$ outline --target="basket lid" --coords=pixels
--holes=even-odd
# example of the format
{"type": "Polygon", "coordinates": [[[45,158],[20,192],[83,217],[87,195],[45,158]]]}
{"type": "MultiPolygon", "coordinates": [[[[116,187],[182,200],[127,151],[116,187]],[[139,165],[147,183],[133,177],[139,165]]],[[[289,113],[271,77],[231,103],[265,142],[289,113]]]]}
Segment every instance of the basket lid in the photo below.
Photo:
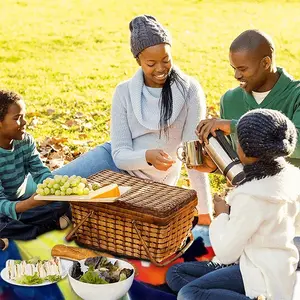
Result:
{"type": "Polygon", "coordinates": [[[169,217],[198,197],[195,190],[185,189],[178,187],[170,186],[150,180],[138,178],[133,176],[115,172],[108,170],[104,170],[89,177],[88,182],[96,182],[103,186],[110,184],[115,183],[121,186],[131,186],[130,190],[118,198],[115,202],[109,205],[114,205],[128,209],[163,218],[169,217]]]}

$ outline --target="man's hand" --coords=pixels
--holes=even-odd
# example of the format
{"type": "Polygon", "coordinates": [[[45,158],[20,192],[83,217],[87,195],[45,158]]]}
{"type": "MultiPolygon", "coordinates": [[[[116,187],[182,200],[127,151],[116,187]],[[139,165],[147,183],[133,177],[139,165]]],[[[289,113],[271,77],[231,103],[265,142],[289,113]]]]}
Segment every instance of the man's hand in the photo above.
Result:
{"type": "Polygon", "coordinates": [[[34,196],[37,194],[33,194],[31,197],[25,200],[23,200],[17,203],[15,209],[16,207],[16,212],[19,213],[24,212],[33,208],[46,205],[50,203],[49,201],[41,200],[34,200],[34,196]]]}
{"type": "Polygon", "coordinates": [[[146,161],[151,164],[157,169],[162,171],[166,171],[167,170],[176,162],[169,154],[165,152],[161,149],[151,149],[146,151],[146,161]]]}
{"type": "Polygon", "coordinates": [[[213,118],[211,119],[206,119],[201,121],[198,125],[196,129],[196,134],[198,137],[200,141],[200,143],[203,143],[208,144],[208,135],[211,134],[214,136],[216,136],[215,130],[219,130],[223,131],[225,135],[229,135],[231,132],[230,128],[231,122],[231,120],[228,120],[213,118]]]}
{"type": "Polygon", "coordinates": [[[210,173],[216,171],[217,167],[213,160],[210,157],[205,151],[206,150],[202,149],[202,161],[203,161],[202,165],[198,166],[190,167],[196,170],[201,172],[205,172],[210,173]]]}
{"type": "Polygon", "coordinates": [[[214,195],[213,203],[214,205],[214,216],[216,217],[222,213],[230,214],[229,213],[230,208],[229,206],[224,199],[217,195],[214,195]]]}

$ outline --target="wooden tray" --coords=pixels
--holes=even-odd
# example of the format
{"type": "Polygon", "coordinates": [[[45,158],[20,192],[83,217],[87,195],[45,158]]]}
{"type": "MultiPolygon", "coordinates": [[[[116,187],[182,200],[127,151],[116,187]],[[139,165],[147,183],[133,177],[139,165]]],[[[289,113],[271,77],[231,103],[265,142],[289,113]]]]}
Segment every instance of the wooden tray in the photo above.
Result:
{"type": "MultiPolygon", "coordinates": [[[[55,201],[82,202],[92,202],[99,203],[97,202],[111,203],[116,201],[119,197],[101,198],[91,198],[92,194],[88,195],[78,195],[58,196],[53,196],[55,195],[48,196],[44,196],[38,195],[34,196],[34,200],[38,200],[55,201]]],[[[127,186],[119,186],[119,188],[121,196],[125,193],[131,189],[131,187],[127,186]]]]}

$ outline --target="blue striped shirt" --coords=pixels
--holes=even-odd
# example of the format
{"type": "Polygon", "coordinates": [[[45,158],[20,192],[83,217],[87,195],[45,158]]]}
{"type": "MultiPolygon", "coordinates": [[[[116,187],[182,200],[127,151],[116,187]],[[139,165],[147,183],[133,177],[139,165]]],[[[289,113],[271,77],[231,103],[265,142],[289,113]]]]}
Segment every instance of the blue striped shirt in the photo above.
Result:
{"type": "Polygon", "coordinates": [[[27,175],[31,174],[36,184],[41,183],[46,178],[52,176],[51,172],[43,163],[36,148],[34,140],[32,136],[26,133],[23,140],[14,140],[12,149],[8,150],[0,147],[0,213],[9,216],[10,218],[17,219],[15,207],[18,201],[21,201],[26,189],[27,175]]]}

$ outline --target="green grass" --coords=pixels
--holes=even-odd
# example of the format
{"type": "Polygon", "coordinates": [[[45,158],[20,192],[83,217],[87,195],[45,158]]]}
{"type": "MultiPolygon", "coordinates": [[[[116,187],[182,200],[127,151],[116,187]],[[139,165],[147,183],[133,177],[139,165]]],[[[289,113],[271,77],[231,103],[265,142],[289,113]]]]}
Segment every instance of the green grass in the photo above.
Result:
{"type": "Polygon", "coordinates": [[[155,15],[160,22],[168,28],[173,37],[173,54],[175,62],[187,73],[196,77],[201,83],[207,96],[207,105],[211,114],[218,113],[220,96],[228,89],[236,85],[228,60],[228,49],[231,42],[239,33],[250,28],[258,28],[267,32],[273,37],[277,48],[277,62],[296,77],[300,78],[300,71],[298,59],[300,55],[300,36],[297,32],[300,26],[299,12],[300,8],[298,1],[237,1],[155,0],[150,1],[134,0],[123,1],[109,0],[58,0],[44,1],[32,0],[24,1],[6,0],[0,2],[0,64],[0,87],[17,91],[26,98],[29,123],[35,115],[40,121],[32,132],[35,138],[43,140],[46,136],[65,137],[69,139],[69,145],[75,140],[82,139],[82,132],[87,135],[88,146],[92,147],[109,139],[110,104],[114,88],[119,82],[128,78],[136,71],[137,65],[130,52],[128,23],[136,15],[146,13],[155,15]],[[79,112],[84,113],[83,123],[88,122],[93,125],[90,129],[83,126],[74,126],[67,129],[63,124],[79,112]],[[56,110],[51,116],[46,113],[49,108],[56,110]]]}

